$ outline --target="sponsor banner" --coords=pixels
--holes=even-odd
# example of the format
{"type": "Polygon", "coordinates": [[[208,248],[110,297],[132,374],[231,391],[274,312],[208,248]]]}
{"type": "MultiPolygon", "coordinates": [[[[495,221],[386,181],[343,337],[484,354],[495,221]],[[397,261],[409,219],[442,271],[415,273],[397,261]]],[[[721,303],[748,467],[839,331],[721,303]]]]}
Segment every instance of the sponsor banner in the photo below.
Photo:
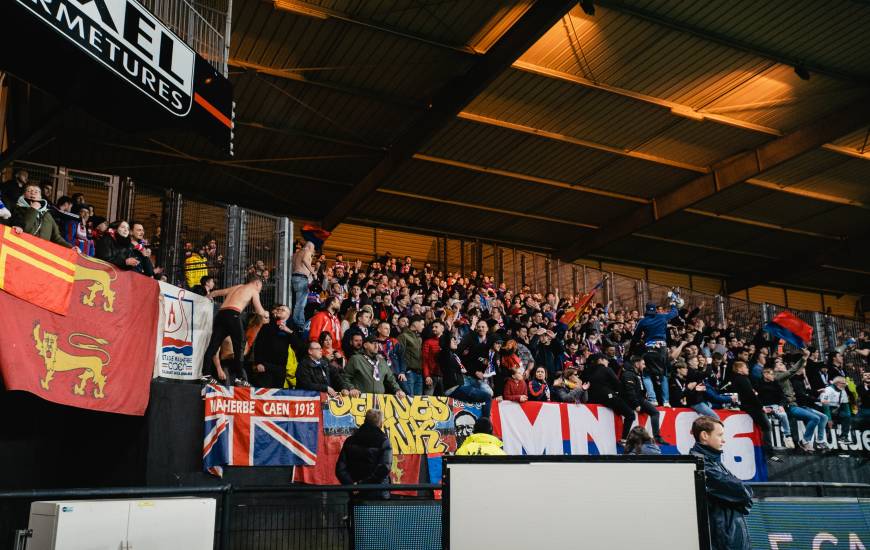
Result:
{"type": "Polygon", "coordinates": [[[193,83],[196,54],[187,44],[166,27],[141,4],[131,0],[94,0],[86,2],[70,0],[57,0],[50,2],[35,0],[15,0],[66,39],[175,116],[186,116],[193,105],[193,83]]]}
{"type": "Polygon", "coordinates": [[[27,391],[47,400],[66,405],[109,412],[143,415],[147,406],[154,365],[158,319],[158,285],[156,281],[136,273],[121,271],[111,264],[76,254],[72,294],[66,316],[53,313],[5,292],[0,292],[0,369],[6,389],[27,391]]]}
{"type": "Polygon", "coordinates": [[[747,519],[747,523],[753,548],[769,548],[773,550],[825,549],[863,550],[870,546],[870,501],[854,498],[834,498],[824,499],[802,498],[798,499],[778,498],[769,500],[762,499],[755,502],[747,519]]]}
{"type": "MultiPolygon", "coordinates": [[[[511,402],[493,402],[492,418],[495,432],[503,440],[506,453],[510,455],[618,455],[617,442],[622,426],[621,417],[614,415],[613,411],[603,406],[556,403],[528,402],[522,404],[511,402]]],[[[763,481],[767,479],[767,471],[761,447],[761,435],[748,414],[738,411],[719,410],[718,414],[724,423],[726,441],[722,463],[741,480],[763,481]]],[[[687,454],[695,442],[690,432],[692,423],[699,415],[692,410],[680,408],[660,408],[661,435],[672,444],[662,447],[662,454],[687,454]]],[[[641,413],[639,421],[651,433],[650,419],[641,413]]]]}
{"type": "Polygon", "coordinates": [[[384,413],[385,421],[384,427],[392,446],[394,459],[406,465],[411,463],[404,456],[415,456],[416,472],[413,467],[401,466],[402,475],[397,477],[394,466],[391,477],[395,483],[416,483],[420,478],[419,470],[425,453],[427,465],[437,460],[440,468],[440,456],[445,453],[454,452],[457,447],[457,439],[463,439],[470,435],[475,420],[480,414],[480,404],[468,404],[445,397],[421,396],[399,399],[392,395],[364,394],[356,398],[345,396],[333,399],[328,398],[323,393],[323,435],[318,451],[318,459],[315,466],[296,468],[296,481],[312,484],[338,484],[334,471],[344,440],[362,424],[366,410],[379,407],[384,413]]]}
{"type": "Polygon", "coordinates": [[[317,462],[321,411],[320,393],[310,391],[241,387],[227,387],[217,384],[209,384],[203,390],[205,410],[205,436],[203,446],[203,459],[204,469],[216,475],[221,475],[223,466],[268,466],[313,465],[317,462]]]}
{"type": "MultiPolygon", "coordinates": [[[[855,428],[856,423],[853,419],[852,442],[851,444],[840,442],[837,438],[841,435],[837,431],[837,426],[826,428],[825,435],[825,440],[832,451],[839,453],[860,454],[865,455],[870,453],[870,426],[859,426],[855,428]]],[[[772,437],[774,447],[785,447],[785,436],[777,419],[771,421],[772,429],[772,437]]],[[[797,443],[805,432],[805,425],[803,421],[797,420],[797,431],[792,432],[794,442],[797,443]]]]}
{"type": "Polygon", "coordinates": [[[206,49],[199,55],[138,0],[10,0],[0,3],[0,20],[7,24],[7,31],[0,38],[0,49],[15,49],[16,55],[2,60],[2,68],[82,108],[106,122],[127,131],[137,131],[170,128],[195,129],[232,155],[234,107],[232,85],[226,77],[203,57],[217,54],[206,49]],[[41,44],[42,48],[20,48],[30,42],[41,44]]]}
{"type": "Polygon", "coordinates": [[[157,366],[155,375],[160,377],[185,380],[200,379],[205,351],[209,343],[212,329],[214,310],[213,303],[207,298],[164,282],[160,282],[161,320],[157,343],[157,366]]]}

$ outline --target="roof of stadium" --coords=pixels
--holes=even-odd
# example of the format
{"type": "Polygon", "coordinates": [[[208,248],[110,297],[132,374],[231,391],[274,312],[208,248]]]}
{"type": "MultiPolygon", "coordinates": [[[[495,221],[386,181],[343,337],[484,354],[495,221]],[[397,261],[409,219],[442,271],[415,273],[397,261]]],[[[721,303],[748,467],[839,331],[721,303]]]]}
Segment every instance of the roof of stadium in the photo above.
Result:
{"type": "Polygon", "coordinates": [[[67,114],[59,138],[36,153],[46,158],[79,158],[91,169],[126,174],[143,181],[334,225],[344,221],[432,233],[472,237],[550,252],[563,259],[594,258],[724,277],[731,292],[762,282],[866,294],[870,288],[870,26],[870,3],[856,0],[692,2],[681,0],[512,1],[422,0],[238,0],[234,2],[229,70],[236,101],[235,158],[227,160],[193,135],[120,134],[80,113],[67,114]]]}

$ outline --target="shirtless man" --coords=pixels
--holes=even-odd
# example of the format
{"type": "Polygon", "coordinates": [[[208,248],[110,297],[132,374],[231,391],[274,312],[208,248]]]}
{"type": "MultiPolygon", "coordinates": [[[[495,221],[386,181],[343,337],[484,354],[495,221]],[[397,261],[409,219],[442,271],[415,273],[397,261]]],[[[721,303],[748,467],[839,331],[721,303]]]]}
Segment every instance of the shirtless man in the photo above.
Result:
{"type": "Polygon", "coordinates": [[[316,272],[311,264],[315,246],[313,242],[307,241],[301,250],[292,256],[292,275],[291,280],[293,295],[293,315],[292,320],[297,330],[301,331],[304,329],[305,319],[304,311],[307,300],[310,282],[316,277],[316,272]]]}
{"type": "Polygon", "coordinates": [[[212,361],[218,378],[229,383],[244,383],[244,377],[242,367],[242,358],[244,350],[243,339],[243,329],[240,319],[240,314],[249,304],[253,304],[255,313],[268,320],[268,314],[262,306],[259,297],[263,284],[262,279],[255,274],[250,274],[245,284],[210,292],[210,298],[226,296],[225,300],[214,320],[213,332],[205,356],[212,361]],[[233,357],[229,363],[231,372],[225,373],[221,366],[219,357],[217,353],[222,343],[228,335],[232,341],[233,357]]]}

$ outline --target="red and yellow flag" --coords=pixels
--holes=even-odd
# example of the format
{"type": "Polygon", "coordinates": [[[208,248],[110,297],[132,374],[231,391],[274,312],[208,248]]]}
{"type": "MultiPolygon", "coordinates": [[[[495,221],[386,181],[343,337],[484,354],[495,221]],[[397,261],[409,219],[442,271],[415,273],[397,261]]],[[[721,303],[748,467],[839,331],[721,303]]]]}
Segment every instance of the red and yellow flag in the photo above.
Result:
{"type": "Polygon", "coordinates": [[[0,289],[23,300],[55,313],[66,315],[68,310],[75,277],[77,252],[73,250],[27,234],[16,235],[11,227],[0,225],[0,289]]]}

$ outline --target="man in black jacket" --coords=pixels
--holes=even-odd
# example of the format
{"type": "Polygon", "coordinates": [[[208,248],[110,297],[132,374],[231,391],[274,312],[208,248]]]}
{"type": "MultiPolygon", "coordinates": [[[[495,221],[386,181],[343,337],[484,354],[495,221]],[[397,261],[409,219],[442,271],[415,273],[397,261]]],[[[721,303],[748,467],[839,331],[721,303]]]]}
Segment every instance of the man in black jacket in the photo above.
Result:
{"type": "MultiPolygon", "coordinates": [[[[371,484],[389,485],[390,481],[389,475],[392,465],[392,449],[389,439],[382,429],[383,425],[383,413],[375,408],[366,412],[364,423],[343,444],[335,469],[336,478],[344,485],[371,484]]],[[[368,491],[360,497],[389,499],[389,491],[368,491]]]]}
{"type": "Polygon", "coordinates": [[[750,550],[751,543],[745,519],[752,505],[752,490],[722,465],[721,459],[724,442],[724,425],[720,419],[707,416],[700,416],[694,422],[691,430],[696,442],[690,452],[693,456],[703,459],[704,465],[708,516],[712,550],[750,550]]]}
{"type": "Polygon", "coordinates": [[[296,375],[296,389],[324,392],[331,397],[336,397],[340,391],[343,395],[349,395],[345,383],[337,368],[324,358],[321,346],[316,340],[309,343],[307,357],[299,363],[296,375]]]}
{"type": "Polygon", "coordinates": [[[283,388],[286,376],[286,368],[290,347],[297,353],[304,347],[303,342],[297,333],[286,324],[290,316],[290,308],[280,303],[273,308],[269,323],[263,325],[258,333],[254,343],[253,353],[254,361],[252,369],[252,382],[254,386],[268,388],[283,388]]]}
{"type": "Polygon", "coordinates": [[[609,366],[607,356],[598,352],[590,357],[580,379],[590,383],[588,402],[609,407],[618,415],[623,417],[623,426],[620,444],[624,444],[636,416],[634,410],[619,396],[620,382],[613,371],[609,366]]]}
{"type": "Polygon", "coordinates": [[[622,396],[627,405],[638,413],[642,411],[650,417],[652,427],[652,431],[655,441],[661,445],[670,445],[660,436],[660,422],[659,413],[655,406],[647,399],[641,376],[646,364],[642,356],[636,355],[623,365],[621,376],[622,386],[622,396]]]}
{"type": "Polygon", "coordinates": [[[766,457],[773,461],[779,461],[778,457],[773,456],[771,427],[757,394],[749,378],[749,370],[747,364],[742,361],[735,361],[732,370],[732,385],[739,397],[740,409],[749,414],[762,432],[763,449],[766,457]]]}

